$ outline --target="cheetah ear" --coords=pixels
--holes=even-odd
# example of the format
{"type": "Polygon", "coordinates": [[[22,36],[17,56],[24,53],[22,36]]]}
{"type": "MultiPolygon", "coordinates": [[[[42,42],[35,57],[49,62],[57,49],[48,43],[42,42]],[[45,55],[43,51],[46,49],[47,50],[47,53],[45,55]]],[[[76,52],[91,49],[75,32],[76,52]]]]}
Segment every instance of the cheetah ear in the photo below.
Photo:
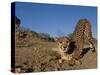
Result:
{"type": "Polygon", "coordinates": [[[65,37],[69,40],[71,40],[71,38],[67,37],[65,37]]]}
{"type": "Polygon", "coordinates": [[[74,41],[70,38],[68,38],[70,42],[74,41]]]}

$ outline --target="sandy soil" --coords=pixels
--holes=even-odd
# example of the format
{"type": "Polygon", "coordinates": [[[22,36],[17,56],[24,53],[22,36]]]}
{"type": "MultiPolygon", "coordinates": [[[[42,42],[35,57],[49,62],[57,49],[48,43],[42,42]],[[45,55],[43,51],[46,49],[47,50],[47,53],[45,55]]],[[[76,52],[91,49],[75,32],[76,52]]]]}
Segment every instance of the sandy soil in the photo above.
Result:
{"type": "Polygon", "coordinates": [[[16,47],[15,54],[15,64],[16,68],[15,71],[19,73],[20,72],[41,72],[52,71],[69,70],[84,69],[89,69],[96,68],[97,66],[97,52],[92,53],[92,51],[90,50],[85,53],[81,60],[82,62],[82,64],[80,65],[69,66],[65,60],[62,64],[60,62],[59,64],[59,59],[61,58],[59,54],[51,49],[57,46],[56,45],[54,42],[52,42],[42,41],[36,38],[34,38],[27,42],[28,45],[26,46],[22,46],[16,47]]]}

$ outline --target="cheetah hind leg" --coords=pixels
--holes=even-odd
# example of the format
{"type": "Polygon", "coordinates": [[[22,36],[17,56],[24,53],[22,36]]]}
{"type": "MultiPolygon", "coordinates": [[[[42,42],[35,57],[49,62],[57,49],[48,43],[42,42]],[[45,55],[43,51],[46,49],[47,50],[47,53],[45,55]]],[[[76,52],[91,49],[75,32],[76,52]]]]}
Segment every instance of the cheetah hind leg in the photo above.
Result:
{"type": "Polygon", "coordinates": [[[92,52],[96,52],[94,44],[91,42],[90,43],[90,47],[92,48],[92,52]]]}
{"type": "Polygon", "coordinates": [[[93,42],[93,39],[90,39],[88,38],[89,43],[90,47],[91,49],[92,47],[92,52],[96,52],[95,46],[93,42]]]}
{"type": "Polygon", "coordinates": [[[96,52],[95,45],[93,41],[93,39],[91,35],[87,35],[85,34],[88,40],[90,47],[91,49],[92,47],[92,52],[96,52]]]}

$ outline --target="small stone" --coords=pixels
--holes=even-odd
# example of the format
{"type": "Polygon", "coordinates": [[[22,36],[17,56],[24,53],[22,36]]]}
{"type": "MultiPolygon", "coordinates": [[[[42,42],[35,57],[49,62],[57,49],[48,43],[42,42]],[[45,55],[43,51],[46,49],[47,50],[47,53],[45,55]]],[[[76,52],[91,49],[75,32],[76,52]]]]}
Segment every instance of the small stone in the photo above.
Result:
{"type": "Polygon", "coordinates": [[[15,68],[15,73],[20,73],[21,72],[21,68],[15,68]]]}

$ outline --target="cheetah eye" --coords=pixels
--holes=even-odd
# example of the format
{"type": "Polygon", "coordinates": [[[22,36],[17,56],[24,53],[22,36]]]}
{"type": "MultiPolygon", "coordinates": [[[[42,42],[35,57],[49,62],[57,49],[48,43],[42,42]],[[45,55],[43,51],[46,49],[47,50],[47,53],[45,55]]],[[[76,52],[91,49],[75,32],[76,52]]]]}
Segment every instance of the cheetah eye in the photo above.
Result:
{"type": "Polygon", "coordinates": [[[68,41],[65,42],[68,43],[68,41]]]}
{"type": "Polygon", "coordinates": [[[62,41],[59,42],[62,43],[62,41]]]}

